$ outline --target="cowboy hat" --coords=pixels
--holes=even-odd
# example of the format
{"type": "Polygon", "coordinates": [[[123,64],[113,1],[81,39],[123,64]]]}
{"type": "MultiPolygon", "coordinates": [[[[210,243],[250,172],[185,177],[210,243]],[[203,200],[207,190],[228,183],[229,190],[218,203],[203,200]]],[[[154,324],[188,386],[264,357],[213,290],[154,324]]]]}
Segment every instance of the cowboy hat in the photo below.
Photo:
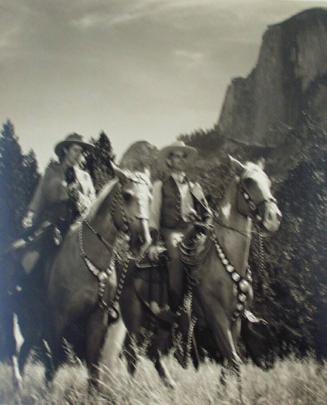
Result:
{"type": "Polygon", "coordinates": [[[57,155],[59,155],[63,147],[68,147],[73,144],[77,144],[84,148],[85,149],[90,149],[94,147],[92,144],[84,141],[82,136],[76,133],[72,133],[67,136],[64,140],[56,144],[55,148],[54,150],[57,155]]]}
{"type": "Polygon", "coordinates": [[[185,144],[183,141],[177,141],[165,147],[159,151],[159,158],[163,161],[165,161],[169,157],[171,153],[176,151],[180,151],[184,152],[187,160],[189,160],[197,155],[198,151],[194,148],[185,144]]]}

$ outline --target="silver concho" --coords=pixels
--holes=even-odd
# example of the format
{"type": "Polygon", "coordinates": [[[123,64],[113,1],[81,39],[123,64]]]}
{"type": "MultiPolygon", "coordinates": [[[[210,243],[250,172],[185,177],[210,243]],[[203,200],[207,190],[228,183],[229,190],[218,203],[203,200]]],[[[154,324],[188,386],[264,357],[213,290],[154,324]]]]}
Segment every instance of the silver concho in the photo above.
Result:
{"type": "Polygon", "coordinates": [[[228,265],[228,261],[225,257],[223,260],[222,258],[222,262],[224,265],[228,265]]]}
{"type": "Polygon", "coordinates": [[[240,290],[244,293],[248,292],[250,287],[250,285],[248,281],[244,279],[240,282],[239,286],[240,290]]]}
{"type": "Polygon", "coordinates": [[[256,210],[256,206],[254,202],[253,201],[249,201],[249,206],[252,211],[256,210]]]}
{"type": "Polygon", "coordinates": [[[239,302],[240,300],[243,304],[245,302],[247,297],[246,296],[244,293],[240,293],[238,296],[239,302]]]}
{"type": "Polygon", "coordinates": [[[236,284],[233,284],[233,292],[234,296],[237,296],[238,292],[238,289],[236,284]]]}
{"type": "Polygon", "coordinates": [[[242,311],[244,309],[244,305],[240,303],[238,303],[236,307],[238,311],[242,311]]]}
{"type": "Polygon", "coordinates": [[[226,266],[226,270],[231,273],[232,272],[234,271],[234,267],[230,264],[226,266]]]}
{"type": "Polygon", "coordinates": [[[232,273],[232,279],[236,282],[238,282],[240,280],[240,276],[237,272],[233,272],[235,273],[232,273]]]}
{"type": "Polygon", "coordinates": [[[101,282],[102,282],[107,279],[108,275],[104,272],[101,272],[98,277],[100,281],[101,282]]]}
{"type": "Polygon", "coordinates": [[[222,260],[226,259],[225,258],[225,256],[223,252],[219,253],[219,258],[222,260]]]}

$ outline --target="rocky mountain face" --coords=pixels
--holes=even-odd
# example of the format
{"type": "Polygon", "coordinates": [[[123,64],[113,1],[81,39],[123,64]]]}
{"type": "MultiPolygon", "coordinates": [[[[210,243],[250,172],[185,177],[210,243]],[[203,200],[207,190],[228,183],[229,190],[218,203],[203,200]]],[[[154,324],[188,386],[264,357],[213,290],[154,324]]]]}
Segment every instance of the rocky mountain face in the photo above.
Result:
{"type": "Polygon", "coordinates": [[[289,131],[300,126],[303,119],[303,113],[308,114],[324,128],[327,129],[327,9],[318,8],[305,11],[277,24],[270,26],[264,34],[257,64],[247,78],[234,78],[228,88],[217,126],[218,133],[231,140],[235,140],[246,144],[264,146],[278,146],[286,142],[289,131]]]}

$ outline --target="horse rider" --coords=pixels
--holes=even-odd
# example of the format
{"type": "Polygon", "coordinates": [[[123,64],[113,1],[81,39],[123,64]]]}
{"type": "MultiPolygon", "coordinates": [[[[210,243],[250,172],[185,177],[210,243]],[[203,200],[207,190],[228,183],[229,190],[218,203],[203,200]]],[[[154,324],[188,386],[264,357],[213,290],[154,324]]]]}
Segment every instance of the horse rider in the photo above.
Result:
{"type": "MultiPolygon", "coordinates": [[[[79,217],[85,215],[95,198],[95,189],[90,175],[79,167],[80,162],[83,151],[92,149],[93,145],[84,141],[82,136],[76,133],[72,133],[56,145],[54,151],[58,158],[58,161],[51,161],[45,171],[44,175],[40,180],[22,223],[27,235],[34,235],[28,239],[33,241],[33,237],[41,239],[43,231],[52,227],[51,237],[54,243],[50,244],[54,251],[61,242],[72,223],[79,217]]],[[[33,249],[29,251],[27,245],[27,251],[23,256],[22,263],[23,267],[27,273],[31,271],[39,261],[41,253],[41,249],[33,249]]]]}
{"type": "Polygon", "coordinates": [[[207,222],[212,215],[200,184],[191,182],[185,172],[187,164],[193,161],[197,154],[197,150],[181,141],[177,141],[172,144],[162,149],[159,153],[159,160],[168,169],[169,175],[162,181],[156,181],[153,186],[153,197],[150,209],[150,215],[149,224],[153,242],[148,251],[148,255],[151,261],[157,261],[162,248],[159,242],[163,239],[168,255],[168,264],[170,306],[175,312],[181,304],[183,299],[184,289],[184,277],[183,266],[179,257],[179,244],[187,233],[192,229],[195,222],[207,222]]]}

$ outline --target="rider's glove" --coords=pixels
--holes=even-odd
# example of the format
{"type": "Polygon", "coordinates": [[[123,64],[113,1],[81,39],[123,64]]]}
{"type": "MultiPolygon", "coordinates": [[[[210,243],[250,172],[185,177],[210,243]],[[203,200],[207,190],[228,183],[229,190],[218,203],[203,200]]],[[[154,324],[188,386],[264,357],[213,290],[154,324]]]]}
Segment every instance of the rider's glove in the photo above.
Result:
{"type": "Polygon", "coordinates": [[[79,199],[79,185],[76,183],[72,183],[67,186],[68,191],[68,194],[70,198],[76,201],[80,200],[79,199]]]}
{"type": "Polygon", "coordinates": [[[23,217],[22,226],[26,229],[31,228],[33,226],[34,212],[30,210],[29,210],[24,218],[23,217]]]}

